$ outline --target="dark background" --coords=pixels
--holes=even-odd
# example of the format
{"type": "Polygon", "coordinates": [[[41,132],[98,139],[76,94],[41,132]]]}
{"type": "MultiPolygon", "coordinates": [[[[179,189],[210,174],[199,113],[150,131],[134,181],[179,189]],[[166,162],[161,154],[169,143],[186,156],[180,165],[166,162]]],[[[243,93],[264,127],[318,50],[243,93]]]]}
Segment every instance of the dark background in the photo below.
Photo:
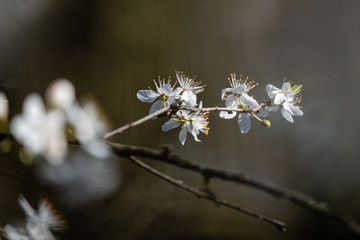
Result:
{"type": "MultiPolygon", "coordinates": [[[[268,82],[280,87],[284,77],[303,86],[303,117],[295,118],[295,124],[287,123],[278,112],[269,116],[273,127],[265,129],[254,121],[249,134],[241,135],[235,120],[221,120],[216,113],[210,115],[210,136],[200,135],[201,143],[196,143],[190,135],[184,147],[177,140],[179,129],[166,133],[161,132],[162,119],[152,121],[131,130],[114,139],[121,142],[158,148],[163,144],[173,144],[176,153],[192,161],[235,171],[244,171],[260,178],[268,179],[284,187],[298,190],[325,201],[335,208],[345,212],[360,222],[360,168],[358,140],[359,128],[359,112],[356,106],[358,102],[360,51],[360,2],[355,0],[336,1],[284,0],[223,0],[173,1],[159,0],[127,1],[63,0],[0,0],[0,80],[9,99],[11,116],[19,112],[25,95],[35,91],[43,94],[47,85],[55,78],[62,77],[70,79],[76,87],[78,97],[90,92],[99,102],[115,128],[146,115],[151,105],[139,101],[136,97],[137,90],[153,86],[152,79],[158,76],[175,79],[174,70],[180,70],[207,85],[206,91],[198,96],[206,106],[223,106],[220,96],[221,89],[228,87],[227,77],[233,72],[246,75],[259,84],[252,92],[259,102],[266,96],[265,87],[268,82]]],[[[284,234],[270,225],[242,214],[196,198],[119,158],[122,183],[116,192],[99,202],[86,204],[75,209],[58,202],[56,190],[35,179],[32,168],[21,165],[17,159],[1,155],[0,188],[0,224],[11,223],[24,216],[17,203],[18,194],[22,193],[35,205],[40,195],[46,193],[69,222],[69,232],[60,235],[62,239],[351,239],[352,235],[342,226],[334,221],[308,212],[292,204],[246,187],[219,181],[213,181],[214,189],[220,196],[258,212],[285,221],[288,225],[288,232],[284,234]],[[8,173],[8,169],[29,180],[23,180],[8,173]]],[[[201,179],[193,173],[158,163],[150,163],[155,167],[194,186],[200,186],[201,179]]]]}

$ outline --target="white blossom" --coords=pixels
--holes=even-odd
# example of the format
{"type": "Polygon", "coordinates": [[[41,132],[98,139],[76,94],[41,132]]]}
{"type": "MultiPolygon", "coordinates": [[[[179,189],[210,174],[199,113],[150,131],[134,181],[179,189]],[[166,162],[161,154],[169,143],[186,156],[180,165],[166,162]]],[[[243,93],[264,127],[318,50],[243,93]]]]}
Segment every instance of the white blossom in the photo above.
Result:
{"type": "MultiPolygon", "coordinates": [[[[170,120],[163,124],[162,129],[165,132],[177,127],[181,126],[181,130],[179,134],[179,140],[183,146],[187,136],[187,131],[193,135],[195,141],[200,142],[197,135],[201,132],[207,135],[209,130],[208,123],[208,114],[199,112],[190,113],[190,111],[179,110],[176,114],[172,116],[170,120]]],[[[200,108],[202,107],[202,103],[200,101],[200,108]]]]}
{"type": "Polygon", "coordinates": [[[156,88],[156,93],[155,91],[151,89],[147,90],[138,90],[137,95],[138,99],[144,102],[150,103],[154,102],[151,107],[149,111],[150,114],[161,109],[162,108],[169,106],[173,103],[175,102],[176,92],[175,94],[174,89],[175,85],[171,86],[170,82],[170,78],[166,83],[164,79],[162,81],[159,77],[159,81],[158,85],[154,79],[154,81],[156,88]]]}
{"type": "Polygon", "coordinates": [[[290,82],[284,82],[281,89],[278,88],[270,84],[266,85],[266,90],[271,100],[272,105],[266,109],[271,112],[274,112],[280,109],[282,116],[289,122],[293,123],[294,121],[292,116],[302,116],[303,114],[302,110],[296,104],[301,103],[301,98],[300,93],[303,85],[297,85],[291,86],[290,82]]]}
{"type": "Polygon", "coordinates": [[[174,91],[180,96],[180,100],[182,101],[185,106],[193,107],[197,105],[197,97],[196,95],[204,90],[205,86],[198,85],[200,84],[196,82],[195,83],[194,79],[191,79],[183,74],[182,72],[176,71],[176,74],[177,80],[180,86],[174,91]]]}
{"type": "Polygon", "coordinates": [[[52,106],[63,109],[63,110],[67,110],[74,104],[75,98],[75,89],[72,83],[69,81],[65,79],[57,79],[50,84],[46,91],[46,99],[48,103],[52,106]]]}
{"type": "Polygon", "coordinates": [[[43,155],[51,164],[58,164],[62,162],[67,150],[66,138],[63,129],[65,119],[62,112],[54,110],[47,112],[40,95],[33,93],[26,98],[23,105],[23,114],[15,116],[10,125],[11,132],[18,141],[22,143],[27,153],[31,155],[43,155]]]}
{"type": "Polygon", "coordinates": [[[54,240],[56,239],[51,232],[52,229],[56,231],[64,229],[64,222],[61,218],[59,214],[54,210],[50,202],[43,200],[39,203],[39,207],[37,211],[32,208],[25,198],[21,195],[19,198],[19,202],[24,211],[26,215],[26,221],[25,228],[16,228],[10,225],[6,225],[4,228],[6,236],[9,240],[34,240],[32,239],[41,240],[54,240]]]}
{"type": "MultiPolygon", "coordinates": [[[[231,88],[226,88],[222,90],[221,99],[225,101],[225,106],[230,109],[227,111],[221,111],[219,115],[224,119],[230,119],[236,116],[237,112],[229,110],[232,109],[237,109],[250,110],[259,107],[258,102],[250,96],[249,97],[248,93],[251,89],[257,85],[252,82],[248,82],[248,78],[244,81],[240,78],[238,81],[235,74],[231,74],[231,78],[228,79],[230,84],[231,88]]],[[[241,133],[246,133],[250,130],[251,126],[251,121],[250,117],[255,116],[250,113],[246,112],[245,114],[240,112],[238,118],[238,123],[241,133]]],[[[260,117],[264,117],[267,115],[267,111],[260,109],[260,113],[258,114],[260,117]]]]}

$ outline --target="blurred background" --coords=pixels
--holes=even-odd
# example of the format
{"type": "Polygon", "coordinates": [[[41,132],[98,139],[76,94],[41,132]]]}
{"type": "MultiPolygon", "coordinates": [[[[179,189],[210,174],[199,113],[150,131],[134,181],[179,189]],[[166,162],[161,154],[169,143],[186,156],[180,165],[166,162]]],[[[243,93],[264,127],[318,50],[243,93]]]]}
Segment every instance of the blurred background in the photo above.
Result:
{"type": "MultiPolygon", "coordinates": [[[[2,90],[9,97],[11,116],[19,113],[25,96],[31,92],[43,93],[52,80],[61,77],[71,80],[75,86],[79,98],[89,93],[96,98],[115,128],[142,117],[148,113],[150,105],[139,101],[135,92],[153,85],[152,80],[158,76],[175,79],[174,70],[180,70],[207,85],[206,91],[198,96],[206,106],[223,106],[220,95],[222,89],[228,87],[227,79],[231,73],[242,74],[260,84],[251,92],[259,102],[266,97],[265,85],[269,83],[280,87],[284,79],[303,85],[303,117],[295,118],[295,124],[287,123],[278,112],[268,116],[273,125],[268,130],[253,120],[252,128],[246,136],[240,133],[236,120],[221,120],[216,113],[210,114],[210,136],[200,135],[201,143],[197,143],[189,136],[184,147],[178,141],[179,128],[163,134],[161,127],[165,119],[150,121],[113,139],[123,143],[159,148],[164,144],[173,144],[176,153],[192,161],[233,171],[243,171],[260,178],[267,179],[287,188],[295,189],[327,202],[336,209],[344,211],[360,222],[360,168],[358,138],[360,133],[359,114],[356,108],[360,71],[360,2],[355,0],[336,1],[284,0],[216,0],[180,1],[152,0],[133,1],[57,0],[0,0],[0,81],[2,90]]],[[[211,185],[219,196],[268,216],[282,220],[289,225],[285,235],[270,225],[235,211],[227,209],[199,199],[153,176],[123,159],[113,158],[111,167],[105,166],[102,175],[97,175],[97,167],[88,163],[94,168],[81,173],[93,180],[79,185],[76,192],[85,197],[80,200],[67,198],[67,191],[38,178],[38,168],[25,166],[14,156],[0,155],[0,224],[13,223],[24,217],[17,203],[19,193],[24,194],[34,207],[41,195],[47,195],[68,221],[69,231],[59,235],[62,239],[353,239],[351,233],[337,222],[308,212],[299,207],[247,187],[214,180],[211,185]],[[104,180],[104,176],[115,171],[117,176],[110,192],[99,198],[86,195],[85,187],[91,187],[104,180]]],[[[159,163],[147,162],[160,170],[195,187],[200,186],[201,178],[194,173],[159,163]]]]}

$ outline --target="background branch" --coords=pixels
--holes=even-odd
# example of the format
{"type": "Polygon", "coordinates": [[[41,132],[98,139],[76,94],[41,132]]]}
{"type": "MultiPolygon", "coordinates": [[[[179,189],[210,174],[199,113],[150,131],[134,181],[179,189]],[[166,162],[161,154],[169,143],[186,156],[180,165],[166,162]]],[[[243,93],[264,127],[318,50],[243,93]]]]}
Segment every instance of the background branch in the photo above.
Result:
{"type": "Polygon", "coordinates": [[[171,164],[186,169],[194,171],[209,179],[212,178],[217,178],[223,180],[247,185],[253,188],[260,190],[283,200],[287,200],[295,204],[313,212],[336,220],[348,228],[355,234],[360,236],[360,225],[349,216],[345,214],[332,209],[327,203],[315,200],[313,197],[296,191],[283,188],[269,181],[256,178],[248,174],[241,172],[236,173],[197,164],[189,161],[181,157],[171,153],[171,147],[165,147],[161,150],[158,150],[144,147],[108,142],[108,143],[113,149],[115,154],[119,156],[128,158],[130,156],[146,157],[147,158],[171,164]]]}
{"type": "Polygon", "coordinates": [[[227,207],[241,212],[271,224],[275,226],[283,232],[287,231],[286,230],[286,224],[276,219],[273,219],[256,213],[250,210],[233,204],[224,200],[214,197],[214,196],[191,187],[183,183],[183,181],[177,180],[151,167],[135,157],[130,155],[126,158],[135,164],[140,167],[168,182],[194,195],[199,198],[203,198],[213,202],[218,205],[227,207]]]}

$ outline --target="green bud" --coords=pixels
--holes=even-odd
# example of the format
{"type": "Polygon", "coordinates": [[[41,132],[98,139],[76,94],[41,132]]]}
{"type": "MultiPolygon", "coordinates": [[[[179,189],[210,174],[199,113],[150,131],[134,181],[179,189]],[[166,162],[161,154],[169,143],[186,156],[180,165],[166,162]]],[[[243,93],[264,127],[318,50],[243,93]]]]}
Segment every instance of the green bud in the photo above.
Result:
{"type": "Polygon", "coordinates": [[[300,93],[302,89],[303,85],[294,85],[292,88],[293,91],[297,93],[300,93]]]}
{"type": "Polygon", "coordinates": [[[166,102],[168,99],[168,95],[164,93],[162,95],[161,93],[160,99],[164,102],[166,102]]]}
{"type": "Polygon", "coordinates": [[[269,128],[271,126],[271,122],[268,120],[264,119],[262,120],[262,124],[265,128],[269,128]]]}
{"type": "Polygon", "coordinates": [[[246,110],[247,107],[246,104],[242,103],[243,104],[239,104],[238,107],[239,109],[246,110]]]}

